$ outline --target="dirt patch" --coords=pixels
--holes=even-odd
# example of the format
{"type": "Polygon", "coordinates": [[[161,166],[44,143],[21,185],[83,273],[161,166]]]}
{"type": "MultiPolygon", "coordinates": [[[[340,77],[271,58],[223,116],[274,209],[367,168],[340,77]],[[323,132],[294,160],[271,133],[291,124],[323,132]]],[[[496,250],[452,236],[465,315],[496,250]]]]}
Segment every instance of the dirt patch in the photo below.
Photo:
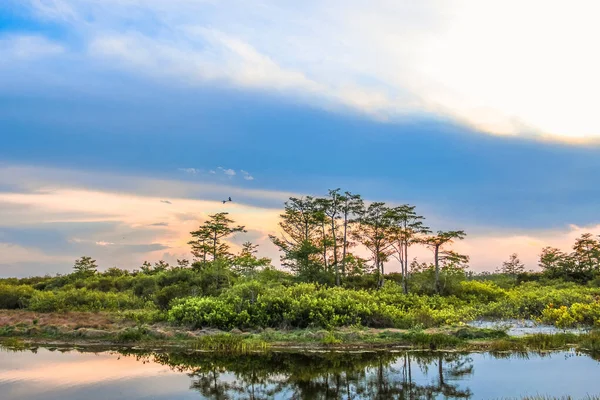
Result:
{"type": "Polygon", "coordinates": [[[133,325],[130,322],[118,320],[115,316],[107,313],[74,312],[56,313],[38,313],[30,311],[12,310],[0,310],[0,327],[9,326],[28,325],[36,325],[40,327],[53,326],[59,326],[65,329],[72,329],[85,328],[110,330],[119,327],[133,325]]]}

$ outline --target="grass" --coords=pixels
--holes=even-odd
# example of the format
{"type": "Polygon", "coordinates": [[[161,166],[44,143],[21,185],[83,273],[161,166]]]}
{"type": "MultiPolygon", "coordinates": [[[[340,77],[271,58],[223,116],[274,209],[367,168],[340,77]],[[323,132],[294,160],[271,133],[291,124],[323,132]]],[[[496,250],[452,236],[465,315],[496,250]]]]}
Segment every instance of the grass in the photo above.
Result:
{"type": "Polygon", "coordinates": [[[169,345],[219,351],[235,351],[247,349],[262,349],[267,343],[270,347],[279,348],[295,346],[333,348],[380,348],[399,347],[430,350],[454,349],[472,351],[509,352],[540,351],[574,348],[593,354],[600,354],[600,330],[581,334],[566,333],[548,334],[537,334],[521,337],[509,337],[503,329],[476,328],[463,326],[412,330],[351,327],[327,330],[315,328],[290,330],[260,329],[250,333],[235,332],[229,333],[216,330],[206,330],[190,332],[184,327],[171,326],[161,322],[149,323],[145,321],[159,321],[165,316],[162,312],[132,311],[117,313],[86,313],[78,312],[41,314],[27,311],[0,312],[0,338],[19,338],[29,342],[42,343],[50,341],[68,344],[95,343],[150,346],[156,344],[169,345]]]}
{"type": "Polygon", "coordinates": [[[7,338],[9,339],[5,339],[0,342],[0,350],[9,350],[13,351],[24,350],[29,348],[29,345],[21,339],[19,338],[7,338]]]}
{"type": "Polygon", "coordinates": [[[233,353],[237,354],[258,351],[266,351],[269,347],[267,343],[256,337],[252,336],[244,336],[227,333],[201,336],[194,342],[193,347],[198,350],[204,350],[225,353],[233,353]]]}

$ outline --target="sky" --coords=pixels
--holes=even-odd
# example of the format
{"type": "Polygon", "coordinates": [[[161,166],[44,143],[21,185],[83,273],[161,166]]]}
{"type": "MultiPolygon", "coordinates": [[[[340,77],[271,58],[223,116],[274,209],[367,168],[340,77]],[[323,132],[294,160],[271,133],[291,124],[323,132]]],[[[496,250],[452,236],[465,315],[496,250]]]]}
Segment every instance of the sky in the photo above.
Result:
{"type": "MultiPolygon", "coordinates": [[[[278,263],[279,255],[267,237],[277,233],[278,216],[288,196],[323,195],[332,187],[359,193],[367,200],[415,204],[433,230],[464,229],[469,236],[455,248],[471,256],[472,270],[494,270],[515,251],[530,269],[536,268],[538,255],[545,245],[568,250],[575,238],[585,232],[600,233],[600,122],[596,111],[600,89],[600,53],[594,51],[600,27],[594,19],[600,9],[597,2],[449,0],[337,1],[94,0],[2,0],[0,6],[0,276],[23,276],[69,272],[75,259],[85,254],[96,258],[101,268],[137,268],[144,261],[189,259],[188,235],[212,213],[226,211],[249,230],[230,239],[234,248],[248,239],[259,244],[262,253],[278,263]],[[234,202],[223,205],[220,200],[232,196],[234,202]]],[[[431,257],[427,251],[416,249],[415,255],[425,260],[431,257]]]]}

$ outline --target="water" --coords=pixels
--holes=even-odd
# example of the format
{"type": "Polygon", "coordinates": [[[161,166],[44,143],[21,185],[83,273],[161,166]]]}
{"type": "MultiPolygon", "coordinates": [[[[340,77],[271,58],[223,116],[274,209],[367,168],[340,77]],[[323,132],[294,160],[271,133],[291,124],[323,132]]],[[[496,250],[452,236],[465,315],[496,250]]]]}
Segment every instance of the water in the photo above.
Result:
{"type": "Polygon", "coordinates": [[[404,352],[321,353],[299,354],[281,352],[238,356],[201,353],[152,353],[53,351],[41,348],[33,351],[0,352],[0,398],[4,400],[147,399],[366,399],[370,398],[391,399],[442,399],[491,399],[540,394],[557,396],[570,395],[575,398],[600,394],[600,363],[589,356],[571,351],[533,354],[442,353],[404,352]]]}
{"type": "Polygon", "coordinates": [[[565,332],[578,334],[587,332],[589,330],[582,328],[570,328],[564,329],[558,328],[552,325],[541,324],[531,320],[517,320],[514,319],[510,320],[494,321],[480,320],[472,321],[467,325],[477,328],[481,328],[504,329],[509,336],[522,336],[540,333],[541,334],[552,334],[565,332]]]}

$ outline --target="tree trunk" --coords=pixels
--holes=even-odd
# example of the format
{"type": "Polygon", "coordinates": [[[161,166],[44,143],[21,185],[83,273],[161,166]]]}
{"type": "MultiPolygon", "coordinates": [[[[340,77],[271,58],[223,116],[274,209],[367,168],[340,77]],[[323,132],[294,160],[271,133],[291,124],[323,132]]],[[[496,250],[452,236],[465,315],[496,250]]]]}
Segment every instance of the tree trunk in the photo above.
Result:
{"type": "Polygon", "coordinates": [[[403,290],[404,294],[408,294],[408,241],[405,241],[404,246],[404,251],[403,260],[404,264],[403,266],[404,270],[403,275],[403,290]]]}
{"type": "Polygon", "coordinates": [[[342,265],[342,270],[341,272],[344,277],[346,274],[346,270],[345,265],[346,261],[347,243],[347,232],[348,216],[346,211],[344,214],[344,231],[343,244],[342,265]]]}
{"type": "Polygon", "coordinates": [[[412,379],[411,362],[410,353],[407,352],[408,362],[408,374],[409,394],[409,400],[413,400],[412,385],[412,379]]]}
{"type": "Polygon", "coordinates": [[[331,218],[331,225],[333,241],[334,263],[335,267],[336,283],[337,286],[340,286],[340,282],[339,267],[338,262],[337,245],[337,241],[335,225],[335,213],[331,218]]]}
{"type": "Polygon", "coordinates": [[[323,248],[324,266],[326,271],[329,272],[330,272],[327,259],[327,252],[326,237],[325,224],[323,223],[322,222],[323,248]]]}
{"type": "Polygon", "coordinates": [[[215,232],[213,242],[213,261],[216,261],[217,257],[217,234],[215,230],[215,232]]]}
{"type": "Polygon", "coordinates": [[[435,288],[436,293],[440,294],[439,275],[439,245],[436,245],[434,250],[435,270],[435,285],[434,290],[435,288]]]}
{"type": "Polygon", "coordinates": [[[442,391],[445,385],[443,374],[443,355],[440,353],[438,356],[438,368],[439,380],[440,388],[442,391]]]}

